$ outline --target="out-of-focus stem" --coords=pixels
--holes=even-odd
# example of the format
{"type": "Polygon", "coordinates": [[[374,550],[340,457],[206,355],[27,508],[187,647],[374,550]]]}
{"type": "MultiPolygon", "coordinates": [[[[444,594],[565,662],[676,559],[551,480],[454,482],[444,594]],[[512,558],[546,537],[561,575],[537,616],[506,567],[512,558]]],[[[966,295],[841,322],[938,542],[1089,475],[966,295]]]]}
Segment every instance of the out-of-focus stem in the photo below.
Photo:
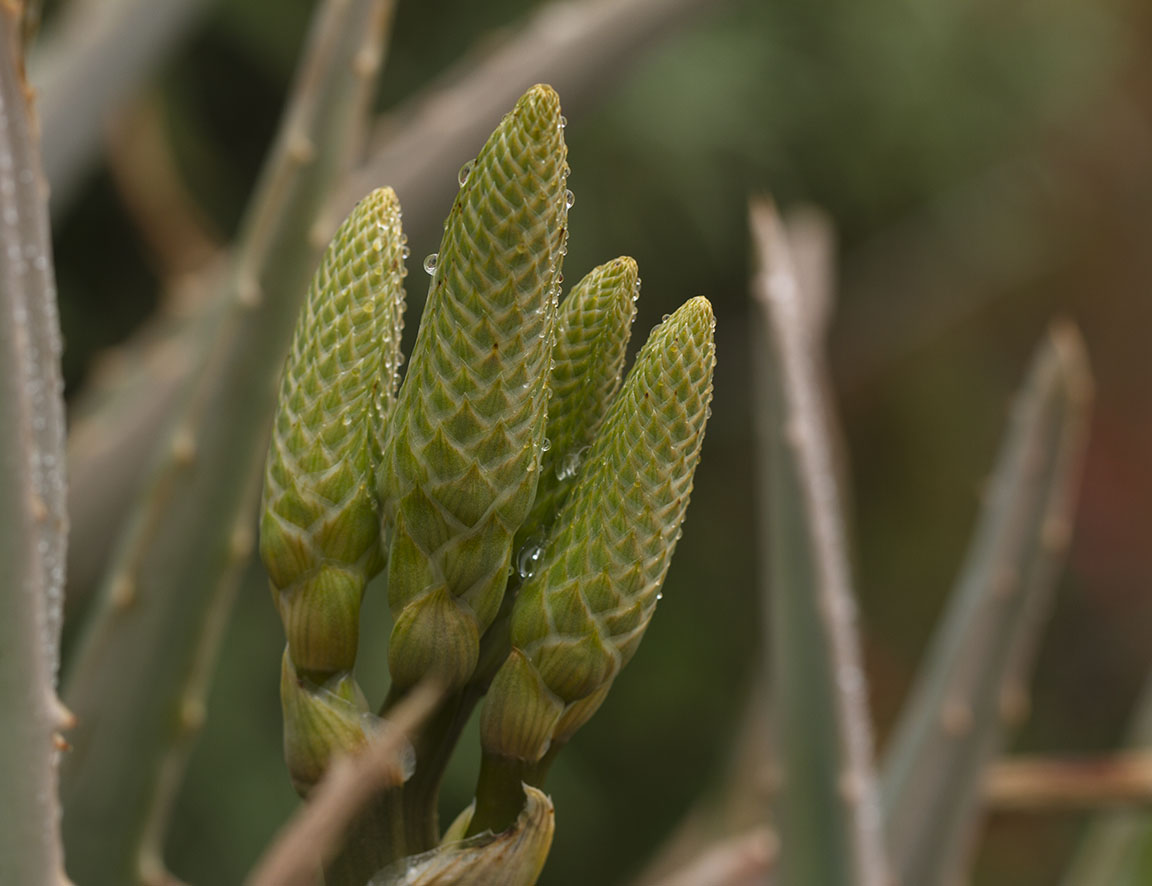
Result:
{"type": "Polygon", "coordinates": [[[457,189],[454,173],[484,143],[493,123],[532,83],[548,82],[564,97],[566,114],[576,112],[619,76],[620,70],[638,58],[641,50],[659,39],[690,12],[721,5],[699,0],[557,0],[536,11],[513,35],[462,60],[419,95],[388,116],[377,127],[368,158],[350,178],[335,208],[339,218],[366,189],[385,181],[396,190],[406,211],[406,227],[411,237],[439,222],[438,209],[457,189]]]}
{"type": "Polygon", "coordinates": [[[85,883],[154,884],[165,879],[160,853],[168,811],[180,782],[186,755],[204,717],[204,694],[235,586],[256,539],[253,513],[277,379],[307,282],[323,243],[315,234],[318,219],[358,143],[381,59],[392,4],[383,0],[329,0],[318,9],[287,111],[249,212],[227,281],[212,309],[212,332],[185,391],[102,591],[99,608],[75,656],[65,693],[81,720],[64,774],[65,828],[70,864],[85,883]]]}
{"type": "Polygon", "coordinates": [[[22,26],[20,4],[0,3],[0,244],[0,449],[0,711],[0,791],[4,812],[0,835],[0,882],[36,886],[57,886],[68,881],[64,877],[57,795],[57,731],[68,727],[70,718],[56,697],[66,526],[64,478],[64,411],[60,363],[61,346],[47,217],[46,194],[21,56],[22,26]]]}
{"type": "Polygon", "coordinates": [[[1152,752],[1132,751],[1099,758],[1010,758],[992,765],[985,780],[985,801],[999,811],[1044,811],[1089,809],[1110,806],[1152,806],[1152,752]]]}
{"type": "Polygon", "coordinates": [[[872,741],[864,677],[854,622],[854,607],[840,499],[826,418],[831,407],[824,402],[810,316],[804,306],[783,229],[772,205],[754,202],[749,218],[758,265],[752,286],[759,323],[755,351],[761,357],[756,373],[763,486],[765,570],[773,652],[774,702],[779,724],[777,738],[782,773],[787,773],[778,804],[783,882],[792,886],[809,883],[882,886],[888,882],[872,758],[872,741]]]}
{"type": "Polygon", "coordinates": [[[163,60],[209,4],[207,0],[114,0],[110,2],[80,2],[73,0],[44,35],[31,59],[31,80],[40,91],[39,105],[44,145],[44,167],[52,189],[51,199],[54,214],[66,208],[96,158],[104,125],[115,107],[163,60]]]}

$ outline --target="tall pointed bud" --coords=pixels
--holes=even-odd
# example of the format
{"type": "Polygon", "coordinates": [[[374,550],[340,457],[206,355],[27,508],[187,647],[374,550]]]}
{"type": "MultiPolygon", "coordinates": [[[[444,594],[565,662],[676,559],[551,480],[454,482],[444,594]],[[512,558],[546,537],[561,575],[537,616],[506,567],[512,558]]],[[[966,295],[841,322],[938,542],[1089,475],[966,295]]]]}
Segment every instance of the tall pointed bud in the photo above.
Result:
{"type": "Polygon", "coordinates": [[[517,550],[535,540],[542,542],[569,492],[612,401],[620,387],[640,283],[634,259],[621,256],[595,268],[576,284],[559,307],[551,376],[546,435],[548,446],[542,457],[539,483],[532,510],[517,536],[517,550]]]}
{"type": "Polygon", "coordinates": [[[389,601],[395,620],[389,653],[394,693],[402,693],[430,672],[453,689],[467,681],[475,669],[480,637],[501,606],[514,535],[529,512],[535,494],[546,413],[549,366],[567,216],[565,148],[558,99],[552,88],[537,85],[528,91],[496,129],[469,170],[449,216],[441,248],[434,262],[427,304],[378,475],[388,550],[389,601]]]}
{"type": "Polygon", "coordinates": [[[485,754],[478,797],[477,821],[483,826],[499,825],[512,782],[527,773],[557,739],[564,741],[595,712],[616,675],[633,655],[654,612],[686,510],[708,415],[714,360],[714,320],[708,300],[695,297],[654,330],[609,411],[543,555],[540,568],[521,588],[512,613],[512,652],[493,681],[481,715],[481,739],[485,754]],[[485,801],[496,796],[498,809],[485,801]]]}
{"type": "MultiPolygon", "coordinates": [[[[349,675],[356,658],[360,604],[366,583],[383,568],[379,539],[379,511],[372,488],[385,422],[395,398],[404,298],[404,249],[399,204],[393,191],[384,187],[362,200],[335,234],[312,281],[285,367],[266,467],[259,546],[288,639],[282,692],[286,721],[285,743],[294,782],[301,790],[314,781],[327,762],[313,750],[334,745],[331,730],[322,737],[300,733],[325,720],[321,709],[342,693],[359,698],[349,675]],[[336,681],[341,692],[320,689],[336,681]],[[310,747],[308,755],[292,750],[310,747]]],[[[339,704],[328,719],[338,723],[348,712],[339,704]]]]}

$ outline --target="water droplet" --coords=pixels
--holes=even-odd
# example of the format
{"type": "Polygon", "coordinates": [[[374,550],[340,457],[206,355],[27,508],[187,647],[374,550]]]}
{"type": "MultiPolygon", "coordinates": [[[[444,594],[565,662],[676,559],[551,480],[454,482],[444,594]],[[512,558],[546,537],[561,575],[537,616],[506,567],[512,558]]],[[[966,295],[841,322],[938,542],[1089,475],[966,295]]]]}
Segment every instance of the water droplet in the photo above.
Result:
{"type": "Polygon", "coordinates": [[[434,275],[437,267],[438,259],[438,253],[432,253],[425,257],[423,264],[423,267],[426,273],[430,275],[434,275]]]}
{"type": "Polygon", "coordinates": [[[663,599],[663,593],[659,591],[656,595],[656,600],[657,602],[663,599]]]}
{"type": "Polygon", "coordinates": [[[458,173],[458,182],[461,187],[463,187],[472,171],[475,161],[473,160],[468,160],[460,169],[458,173]]]}
{"type": "Polygon", "coordinates": [[[566,189],[564,194],[566,206],[569,209],[573,207],[575,200],[574,193],[570,189],[566,189]]]}
{"type": "Polygon", "coordinates": [[[544,437],[541,446],[541,452],[546,452],[550,450],[552,445],[550,440],[548,437],[544,437]]]}
{"type": "Polygon", "coordinates": [[[663,314],[661,318],[661,322],[667,322],[670,318],[670,314],[666,313],[664,314],[663,314]]]}
{"type": "Polygon", "coordinates": [[[401,257],[406,260],[410,255],[410,248],[406,245],[401,245],[401,257]]]}
{"type": "Polygon", "coordinates": [[[533,540],[525,544],[518,554],[516,567],[520,580],[527,580],[534,575],[544,551],[543,543],[533,540]]]}
{"type": "Polygon", "coordinates": [[[564,129],[567,124],[567,120],[565,116],[561,115],[559,118],[559,128],[564,129]]]}
{"type": "Polygon", "coordinates": [[[556,467],[556,476],[558,480],[563,481],[569,480],[575,477],[579,470],[590,447],[585,446],[568,453],[558,463],[556,467]]]}

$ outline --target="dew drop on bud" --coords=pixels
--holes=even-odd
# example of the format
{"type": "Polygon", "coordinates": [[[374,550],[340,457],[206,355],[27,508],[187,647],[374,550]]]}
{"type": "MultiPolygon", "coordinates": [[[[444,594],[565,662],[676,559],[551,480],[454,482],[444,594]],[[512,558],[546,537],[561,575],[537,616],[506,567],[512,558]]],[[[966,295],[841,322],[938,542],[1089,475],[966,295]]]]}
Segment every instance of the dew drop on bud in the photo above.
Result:
{"type": "Polygon", "coordinates": [[[519,577],[523,580],[527,580],[534,575],[544,550],[543,545],[535,541],[529,541],[518,553],[516,566],[519,577]]]}
{"type": "Polygon", "coordinates": [[[476,161],[472,160],[468,160],[460,169],[458,173],[458,182],[460,187],[463,187],[468,179],[476,161]]]}
{"type": "Polygon", "coordinates": [[[566,207],[570,209],[573,207],[575,200],[574,193],[569,189],[565,189],[565,199],[566,207]]]}
{"type": "Polygon", "coordinates": [[[566,454],[556,465],[556,476],[558,480],[563,481],[569,480],[575,477],[579,470],[589,447],[585,446],[577,450],[572,451],[566,454]]]}
{"type": "Polygon", "coordinates": [[[541,444],[541,452],[546,452],[550,450],[552,445],[550,440],[548,437],[544,437],[541,444]]]}
{"type": "Polygon", "coordinates": [[[438,258],[438,253],[432,253],[425,257],[423,264],[423,267],[426,273],[433,276],[437,268],[438,258]]]}
{"type": "Polygon", "coordinates": [[[559,128],[561,129],[565,128],[567,124],[567,120],[565,116],[561,115],[559,118],[559,128]]]}
{"type": "Polygon", "coordinates": [[[402,245],[401,250],[401,255],[402,259],[407,259],[410,255],[410,248],[406,245],[402,245]]]}

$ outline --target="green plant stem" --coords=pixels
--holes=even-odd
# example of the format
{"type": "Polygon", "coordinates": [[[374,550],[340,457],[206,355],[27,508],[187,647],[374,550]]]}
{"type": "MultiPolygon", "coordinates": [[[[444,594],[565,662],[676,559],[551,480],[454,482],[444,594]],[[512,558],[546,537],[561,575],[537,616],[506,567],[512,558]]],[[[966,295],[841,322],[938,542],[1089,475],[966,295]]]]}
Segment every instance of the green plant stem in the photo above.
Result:
{"type": "Polygon", "coordinates": [[[371,800],[367,808],[351,822],[336,858],[324,870],[324,886],[362,886],[378,871],[394,860],[410,853],[407,849],[407,823],[399,789],[390,789],[383,792],[371,800]]]}
{"type": "Polygon", "coordinates": [[[69,717],[56,698],[55,681],[58,662],[66,523],[64,481],[64,409],[60,368],[60,341],[45,194],[29,99],[31,92],[22,75],[22,26],[19,4],[0,3],[0,233],[0,471],[0,662],[0,795],[4,809],[0,837],[0,883],[52,886],[65,882],[59,827],[55,733],[68,727],[69,717]]]}
{"type": "Polygon", "coordinates": [[[522,783],[527,782],[535,766],[527,761],[506,758],[485,754],[482,759],[476,794],[476,806],[468,832],[469,836],[489,831],[498,833],[511,827],[524,807],[525,799],[522,783]]]}
{"type": "Polygon", "coordinates": [[[320,6],[283,124],[247,217],[232,272],[213,309],[215,332],[190,381],[101,594],[100,606],[73,660],[66,693],[81,721],[64,773],[65,833],[74,872],[86,884],[151,884],[168,881],[160,854],[168,811],[178,789],[187,753],[204,717],[204,693],[235,588],[255,542],[253,515],[278,371],[322,243],[314,235],[318,217],[354,153],[373,88],[392,5],[384,0],[333,0],[320,6]]]}

